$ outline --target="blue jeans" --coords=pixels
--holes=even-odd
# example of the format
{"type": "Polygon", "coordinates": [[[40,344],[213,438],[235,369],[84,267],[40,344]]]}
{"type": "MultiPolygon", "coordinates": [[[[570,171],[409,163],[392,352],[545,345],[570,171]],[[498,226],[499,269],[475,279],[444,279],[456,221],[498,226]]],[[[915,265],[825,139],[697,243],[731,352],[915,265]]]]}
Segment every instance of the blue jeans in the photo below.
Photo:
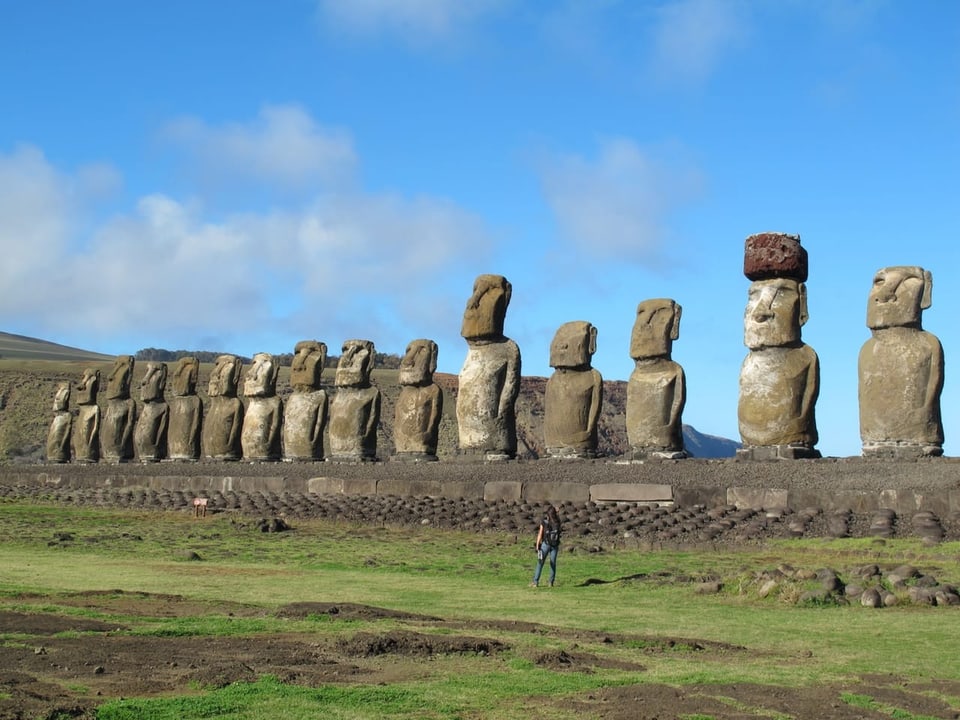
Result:
{"type": "Polygon", "coordinates": [[[546,542],[542,542],[540,549],[540,553],[533,577],[533,583],[538,585],[545,561],[549,558],[550,570],[549,584],[553,585],[556,577],[556,565],[558,552],[559,548],[550,545],[546,542]]]}

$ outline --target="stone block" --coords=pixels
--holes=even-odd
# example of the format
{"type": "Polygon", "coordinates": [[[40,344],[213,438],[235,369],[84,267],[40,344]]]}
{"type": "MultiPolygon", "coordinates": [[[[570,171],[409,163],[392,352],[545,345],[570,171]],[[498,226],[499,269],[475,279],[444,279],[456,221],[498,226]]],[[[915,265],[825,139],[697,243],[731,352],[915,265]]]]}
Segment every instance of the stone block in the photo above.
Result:
{"type": "Polygon", "coordinates": [[[521,499],[523,490],[523,483],[515,481],[492,481],[484,484],[483,498],[485,502],[508,501],[517,501],[521,499]]]}
{"type": "Polygon", "coordinates": [[[590,494],[589,499],[594,502],[607,502],[670,503],[674,502],[673,488],[669,485],[652,484],[616,483],[594,484],[589,488],[590,494]]]}
{"type": "Polygon", "coordinates": [[[442,497],[442,488],[440,480],[404,479],[381,479],[377,484],[377,495],[386,495],[424,497],[442,497]]]}
{"type": "Polygon", "coordinates": [[[727,504],[734,505],[740,508],[764,509],[771,508],[780,508],[788,506],[788,489],[764,488],[732,487],[727,489],[727,504]]]}
{"type": "Polygon", "coordinates": [[[567,501],[578,503],[590,500],[590,488],[586,484],[565,482],[530,482],[523,485],[523,499],[529,502],[549,502],[555,504],[567,501]]]}

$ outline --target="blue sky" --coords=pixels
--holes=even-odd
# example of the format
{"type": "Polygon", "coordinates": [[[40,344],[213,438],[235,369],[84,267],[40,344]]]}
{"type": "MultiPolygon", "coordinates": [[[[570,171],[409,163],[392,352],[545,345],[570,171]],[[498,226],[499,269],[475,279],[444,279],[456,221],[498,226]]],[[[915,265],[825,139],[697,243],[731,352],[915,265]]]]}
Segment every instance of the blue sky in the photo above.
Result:
{"type": "Polygon", "coordinates": [[[960,355],[960,262],[960,3],[943,0],[616,1],[445,0],[109,1],[70,2],[5,3],[0,24],[0,83],[7,97],[0,118],[0,329],[119,355],[150,347],[289,353],[298,339],[319,338],[336,351],[347,338],[372,339],[380,351],[399,353],[412,338],[431,337],[440,344],[439,370],[457,374],[466,354],[459,323],[476,274],[504,274],[515,288],[505,330],[522,348],[524,375],[548,375],[549,341],[562,322],[587,319],[600,329],[594,365],[608,379],[627,380],[632,369],[628,342],[637,304],[645,298],[671,297],[684,307],[673,357],[687,373],[688,401],[683,420],[704,432],[738,439],[736,409],[747,281],[742,274],[743,240],[758,231],[799,233],[810,257],[808,342],[820,355],[819,448],[825,455],[859,455],[856,354],[867,337],[865,303],[875,270],[888,265],[921,265],[934,273],[933,306],[924,313],[924,328],[941,338],[948,375],[942,400],[947,454],[960,454],[960,394],[950,360],[960,355]]]}

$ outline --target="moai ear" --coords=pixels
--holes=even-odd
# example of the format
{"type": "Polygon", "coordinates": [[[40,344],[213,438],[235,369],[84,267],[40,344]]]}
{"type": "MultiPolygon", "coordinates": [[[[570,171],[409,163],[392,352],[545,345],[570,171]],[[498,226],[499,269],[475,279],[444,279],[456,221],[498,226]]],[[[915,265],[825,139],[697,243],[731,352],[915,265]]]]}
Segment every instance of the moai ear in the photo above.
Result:
{"type": "Polygon", "coordinates": [[[269,384],[275,388],[278,378],[279,372],[279,364],[274,358],[269,366],[271,366],[269,380],[269,384]]]}
{"type": "Polygon", "coordinates": [[[167,380],[168,372],[168,367],[166,363],[161,363],[159,367],[160,369],[160,387],[165,388],[167,380]]]}
{"type": "Polygon", "coordinates": [[[436,342],[430,340],[429,348],[430,356],[429,365],[429,369],[432,374],[436,371],[438,358],[438,346],[436,342]]]}
{"type": "Polygon", "coordinates": [[[674,307],[673,322],[670,335],[670,340],[677,340],[679,337],[679,329],[682,312],[682,306],[674,302],[674,307]]]}
{"type": "Polygon", "coordinates": [[[928,309],[932,303],[932,273],[928,270],[923,270],[923,288],[920,307],[922,309],[928,309]]]}
{"type": "Polygon", "coordinates": [[[800,326],[805,325],[808,319],[807,293],[806,288],[804,283],[798,283],[799,303],[799,316],[798,318],[800,326]]]}
{"type": "Polygon", "coordinates": [[[598,331],[596,327],[591,324],[589,327],[589,334],[588,351],[591,356],[596,352],[597,348],[597,339],[598,331]]]}
{"type": "Polygon", "coordinates": [[[235,358],[234,365],[232,372],[232,382],[235,387],[239,387],[239,385],[241,378],[243,363],[239,358],[235,358]]]}

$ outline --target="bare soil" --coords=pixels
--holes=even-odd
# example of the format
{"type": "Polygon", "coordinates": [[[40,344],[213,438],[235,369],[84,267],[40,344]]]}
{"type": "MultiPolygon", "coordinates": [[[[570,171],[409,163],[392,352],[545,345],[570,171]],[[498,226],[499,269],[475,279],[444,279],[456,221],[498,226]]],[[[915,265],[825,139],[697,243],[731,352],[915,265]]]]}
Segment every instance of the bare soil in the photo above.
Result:
{"type": "MultiPolygon", "coordinates": [[[[0,718],[94,718],[97,706],[108,699],[186,694],[270,675],[284,682],[313,687],[331,683],[378,684],[414,680],[434,673],[439,662],[454,662],[457,655],[478,658],[495,671],[508,644],[484,635],[492,630],[548,634],[566,646],[528,658],[542,668],[555,672],[592,672],[605,668],[644,671],[642,662],[615,661],[586,651],[580,645],[598,641],[608,645],[631,644],[641,661],[644,655],[685,652],[704,660],[734,662],[749,650],[739,646],[687,638],[605,635],[528,623],[452,621],[362,605],[317,602],[292,604],[279,609],[275,615],[288,618],[328,615],[342,619],[393,619],[404,626],[381,632],[363,632],[340,638],[304,633],[261,634],[254,637],[141,637],[125,634],[125,626],[54,613],[0,612],[0,633],[16,635],[0,654],[0,718]]],[[[651,682],[597,691],[571,698],[530,697],[527,702],[530,717],[550,717],[550,705],[557,704],[586,716],[608,719],[669,718],[698,714],[724,720],[763,717],[819,718],[824,719],[889,718],[891,713],[853,706],[840,700],[843,693],[864,695],[917,717],[956,718],[959,714],[933,695],[960,696],[960,682],[913,683],[893,677],[867,677],[844,687],[793,688],[744,684],[719,686],[690,685],[679,688],[651,682]]],[[[263,616],[263,609],[226,603],[196,603],[177,596],[112,591],[80,593],[58,597],[55,603],[133,617],[263,616]]],[[[38,597],[22,596],[23,602],[36,601],[38,597]]]]}

